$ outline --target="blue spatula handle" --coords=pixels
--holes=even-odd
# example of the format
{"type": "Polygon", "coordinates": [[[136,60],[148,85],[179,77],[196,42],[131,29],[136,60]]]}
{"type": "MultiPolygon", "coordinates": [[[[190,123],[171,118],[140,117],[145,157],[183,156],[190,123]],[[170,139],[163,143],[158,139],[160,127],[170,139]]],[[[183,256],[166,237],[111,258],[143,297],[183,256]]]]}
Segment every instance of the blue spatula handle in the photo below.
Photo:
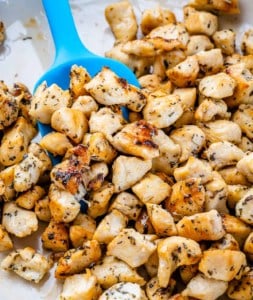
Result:
{"type": "Polygon", "coordinates": [[[71,8],[68,0],[42,0],[43,5],[45,10],[48,21],[55,46],[55,57],[53,65],[56,66],[73,59],[77,59],[79,57],[94,56],[83,44],[80,39],[77,31],[75,25],[73,17],[71,12],[71,8]]]}

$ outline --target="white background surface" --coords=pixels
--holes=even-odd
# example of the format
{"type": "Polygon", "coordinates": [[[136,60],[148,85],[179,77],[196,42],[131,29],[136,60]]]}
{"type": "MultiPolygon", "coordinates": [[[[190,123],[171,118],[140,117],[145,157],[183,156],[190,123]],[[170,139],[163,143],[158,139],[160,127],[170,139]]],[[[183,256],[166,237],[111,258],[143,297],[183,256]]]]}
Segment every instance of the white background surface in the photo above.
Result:
{"type": "MultiPolygon", "coordinates": [[[[54,50],[44,13],[39,0],[0,0],[0,20],[4,21],[7,28],[7,39],[3,47],[0,48],[0,80],[4,80],[9,86],[18,81],[25,83],[32,92],[34,83],[38,80],[43,73],[50,65],[53,60],[54,54],[54,50]]],[[[97,54],[101,55],[112,47],[114,39],[106,22],[104,16],[104,8],[109,4],[117,0],[102,0],[98,1],[86,0],[72,0],[71,4],[78,31],[82,40],[89,50],[97,54]]],[[[29,300],[56,300],[61,288],[53,279],[53,269],[50,275],[45,278],[39,285],[28,283],[17,276],[0,270],[0,300],[13,300],[19,298],[29,300]]],[[[243,31],[249,27],[253,23],[251,14],[253,10],[253,0],[240,0],[242,14],[236,17],[234,16],[223,18],[220,28],[232,28],[236,29],[238,42],[243,31]]],[[[158,4],[164,7],[172,8],[178,17],[178,20],[182,20],[182,13],[181,8],[188,0],[132,0],[138,19],[145,8],[151,8],[158,4]]],[[[31,246],[36,248],[41,251],[41,243],[38,238],[39,234],[35,234],[28,238],[20,240],[15,240],[15,247],[31,246]]]]}

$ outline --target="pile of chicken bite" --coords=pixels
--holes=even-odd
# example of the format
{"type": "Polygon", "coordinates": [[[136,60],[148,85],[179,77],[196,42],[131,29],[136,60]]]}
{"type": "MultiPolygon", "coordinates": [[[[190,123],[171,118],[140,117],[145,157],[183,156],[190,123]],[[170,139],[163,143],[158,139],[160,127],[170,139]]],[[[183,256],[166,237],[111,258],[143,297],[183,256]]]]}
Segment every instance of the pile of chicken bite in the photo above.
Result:
{"type": "Polygon", "coordinates": [[[137,39],[138,23],[131,2],[121,1],[106,7],[105,16],[116,39],[114,47],[105,55],[122,61],[135,71],[141,87],[132,86],[105,66],[93,79],[84,67],[75,65],[71,67],[69,88],[65,91],[55,84],[48,86],[46,82],[41,84],[33,96],[23,84],[16,84],[11,88],[0,82],[0,128],[2,132],[0,151],[0,190],[2,209],[2,219],[0,227],[0,251],[9,251],[1,263],[1,268],[12,271],[27,280],[39,283],[55,262],[55,278],[64,280],[60,300],[191,300],[195,299],[214,300],[224,295],[234,300],[251,300],[253,296],[253,108],[253,28],[244,33],[241,43],[242,52],[236,51],[236,34],[232,29],[219,29],[219,14],[239,14],[238,0],[191,0],[183,9],[185,18],[179,23],[172,11],[158,6],[144,11],[140,21],[141,37],[137,39]],[[46,224],[41,237],[42,246],[53,253],[48,258],[29,246],[16,250],[11,237],[23,238],[37,231],[40,222],[46,224]],[[36,121],[52,126],[52,130],[37,143],[32,140],[37,133],[36,121]],[[60,163],[53,166],[47,152],[63,158],[60,163]],[[122,107],[129,110],[129,120],[124,119],[122,107]]]}

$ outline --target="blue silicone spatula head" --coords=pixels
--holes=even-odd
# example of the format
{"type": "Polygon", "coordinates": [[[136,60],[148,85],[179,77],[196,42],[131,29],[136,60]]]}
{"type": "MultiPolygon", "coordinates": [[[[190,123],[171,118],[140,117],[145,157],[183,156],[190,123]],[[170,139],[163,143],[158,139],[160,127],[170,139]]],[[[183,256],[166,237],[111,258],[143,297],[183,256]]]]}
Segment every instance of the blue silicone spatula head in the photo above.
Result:
{"type": "MultiPolygon", "coordinates": [[[[84,46],[79,37],[76,29],[68,0],[42,0],[44,8],[48,21],[55,47],[55,58],[53,63],[49,70],[38,80],[35,86],[34,91],[42,82],[46,81],[48,86],[55,83],[64,89],[68,89],[70,79],[69,77],[71,68],[74,64],[85,67],[91,76],[96,75],[104,66],[108,67],[120,77],[124,78],[129,83],[136,86],[140,86],[134,72],[125,65],[115,60],[99,56],[92,53],[84,46]]],[[[43,136],[52,131],[51,126],[39,123],[38,125],[40,133],[43,136]]]]}

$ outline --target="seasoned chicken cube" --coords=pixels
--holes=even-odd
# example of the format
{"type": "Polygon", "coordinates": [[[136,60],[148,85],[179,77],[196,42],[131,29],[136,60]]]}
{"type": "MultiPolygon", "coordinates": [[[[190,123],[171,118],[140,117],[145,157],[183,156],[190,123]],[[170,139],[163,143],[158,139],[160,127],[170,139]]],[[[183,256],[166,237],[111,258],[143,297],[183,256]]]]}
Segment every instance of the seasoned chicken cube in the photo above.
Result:
{"type": "Polygon", "coordinates": [[[183,290],[182,295],[184,296],[193,297],[197,299],[208,300],[215,300],[217,299],[226,292],[228,285],[228,283],[224,281],[212,279],[207,277],[200,273],[193,277],[187,285],[187,287],[183,290]]]}
{"type": "Polygon", "coordinates": [[[109,288],[113,285],[120,282],[129,282],[136,283],[142,286],[146,283],[144,279],[137,273],[135,269],[131,268],[129,265],[122,261],[112,256],[105,256],[101,262],[98,262],[98,264],[92,267],[91,270],[92,274],[96,276],[97,279],[99,284],[105,289],[109,288]]]}
{"type": "Polygon", "coordinates": [[[191,216],[186,216],[181,219],[176,225],[178,232],[179,236],[184,236],[182,237],[190,238],[196,241],[207,240],[218,240],[222,238],[226,233],[223,227],[221,215],[215,210],[211,210],[208,212],[198,213],[191,216]]]}
{"type": "Polygon", "coordinates": [[[128,192],[122,192],[118,194],[117,194],[110,206],[108,211],[112,211],[114,209],[118,210],[126,216],[127,216],[129,220],[137,220],[141,212],[141,211],[143,204],[136,196],[128,192]]]}
{"type": "Polygon", "coordinates": [[[109,141],[111,140],[111,136],[115,133],[121,129],[122,129],[124,121],[123,120],[123,116],[118,114],[118,113],[113,112],[111,108],[106,107],[102,107],[99,111],[90,113],[92,114],[89,120],[89,128],[91,133],[100,132],[104,134],[109,141]]]}
{"type": "Polygon", "coordinates": [[[147,94],[149,94],[152,92],[156,91],[160,87],[161,83],[161,77],[156,74],[147,74],[138,78],[138,81],[141,87],[142,91],[143,91],[147,94]]]}
{"type": "Polygon", "coordinates": [[[34,249],[30,247],[25,247],[27,248],[17,250],[10,253],[1,263],[1,268],[7,271],[14,271],[18,275],[28,281],[34,282],[35,283],[39,283],[42,278],[44,277],[49,270],[51,266],[51,264],[47,258],[39,253],[36,253],[34,249]]]}
{"type": "Polygon", "coordinates": [[[237,0],[211,0],[213,1],[205,0],[190,0],[189,5],[194,7],[198,9],[209,10],[214,10],[229,14],[239,14],[240,12],[239,5],[239,1],[237,0]]]}
{"type": "Polygon", "coordinates": [[[241,130],[249,139],[253,139],[253,132],[252,128],[253,116],[253,105],[251,104],[241,104],[232,117],[233,121],[234,122],[240,126],[241,130]]]}
{"type": "Polygon", "coordinates": [[[129,282],[123,282],[115,284],[108,289],[100,296],[98,300],[109,300],[107,299],[114,300],[147,300],[145,293],[138,284],[129,282]]]}
{"type": "Polygon", "coordinates": [[[7,231],[12,234],[20,238],[21,238],[29,235],[38,230],[38,221],[36,215],[33,211],[26,210],[22,208],[20,208],[13,202],[7,202],[6,204],[5,202],[3,209],[3,213],[2,224],[7,231]]]}
{"type": "Polygon", "coordinates": [[[112,183],[114,184],[115,188],[115,192],[120,192],[128,189],[141,179],[151,168],[152,166],[152,161],[150,160],[143,160],[136,157],[131,157],[123,156],[121,155],[116,158],[112,166],[112,183]]]}
{"type": "Polygon", "coordinates": [[[137,78],[143,75],[148,73],[153,62],[154,58],[152,57],[143,57],[132,55],[126,53],[122,50],[123,46],[122,42],[119,44],[115,45],[112,49],[106,52],[105,51],[105,56],[111,58],[115,59],[122,62],[124,64],[128,66],[135,74],[137,78]]]}
{"type": "Polygon", "coordinates": [[[193,215],[196,213],[203,212],[204,208],[205,200],[205,191],[204,186],[199,182],[202,181],[198,178],[190,178],[182,181],[179,181],[172,186],[172,192],[170,197],[165,200],[165,206],[168,211],[172,214],[175,220],[179,220],[184,216],[188,216],[193,215]]]}
{"type": "Polygon", "coordinates": [[[225,234],[225,236],[221,239],[215,242],[213,242],[210,248],[211,249],[226,249],[240,251],[240,247],[238,242],[237,241],[233,236],[234,235],[229,234],[225,234]]]}
{"type": "Polygon", "coordinates": [[[70,93],[74,100],[75,100],[80,96],[87,94],[87,92],[84,86],[87,83],[91,80],[91,77],[88,72],[84,67],[75,65],[72,65],[70,72],[70,81],[69,85],[70,93]]]}
{"type": "Polygon", "coordinates": [[[43,247],[54,252],[64,252],[68,250],[69,248],[69,239],[68,230],[67,226],[63,223],[58,223],[52,219],[51,219],[48,225],[45,229],[41,236],[41,239],[43,247]]]}
{"type": "Polygon", "coordinates": [[[195,104],[197,97],[197,89],[195,88],[175,88],[173,92],[174,95],[178,95],[180,97],[181,101],[184,111],[180,118],[174,123],[174,127],[179,128],[185,125],[194,123],[195,122],[194,117],[195,104]]]}
{"type": "MultiPolygon", "coordinates": [[[[8,90],[8,88],[6,89],[0,87],[0,130],[3,130],[4,128],[9,126],[17,120],[19,111],[19,105],[17,100],[8,90]]],[[[1,44],[1,26],[2,22],[0,22],[0,46],[1,44]]]]}
{"type": "Polygon", "coordinates": [[[152,67],[153,69],[152,74],[158,76],[162,82],[158,85],[156,87],[154,90],[159,90],[159,89],[163,90],[169,94],[170,94],[170,89],[172,92],[172,84],[171,82],[167,80],[166,72],[168,68],[172,68],[174,67],[186,59],[186,55],[184,51],[180,49],[176,49],[174,50],[161,52],[154,57],[154,61],[152,67]]]}
{"type": "Polygon", "coordinates": [[[13,247],[13,243],[11,239],[11,238],[8,233],[2,225],[0,223],[0,252],[7,251],[11,250],[13,247]]]}
{"type": "Polygon", "coordinates": [[[166,74],[171,82],[178,87],[186,87],[194,85],[196,79],[198,75],[200,70],[198,60],[196,56],[188,56],[186,59],[174,67],[167,70],[166,74]]]}
{"type": "Polygon", "coordinates": [[[115,105],[113,104],[127,105],[130,110],[137,111],[141,111],[146,102],[146,97],[144,93],[138,88],[134,86],[129,84],[123,79],[119,77],[112,71],[108,68],[104,67],[96,76],[92,78],[90,82],[85,85],[85,87],[92,97],[94,97],[97,102],[104,105],[115,105]]]}
{"type": "Polygon", "coordinates": [[[249,271],[242,276],[240,280],[232,280],[228,285],[227,296],[228,294],[229,299],[240,300],[251,300],[253,297],[253,271],[252,266],[249,271]]]}
{"type": "Polygon", "coordinates": [[[107,164],[103,162],[98,162],[91,165],[90,168],[88,176],[89,176],[88,189],[89,190],[95,191],[101,188],[105,180],[105,177],[108,175],[109,171],[107,164]]]}
{"type": "Polygon", "coordinates": [[[98,225],[94,233],[93,238],[94,239],[101,243],[109,244],[121,231],[122,229],[126,228],[127,222],[128,220],[126,216],[124,215],[119,211],[114,209],[104,217],[98,225]]]}
{"type": "Polygon", "coordinates": [[[55,272],[55,277],[60,279],[76,274],[84,272],[87,267],[96,262],[100,259],[101,255],[101,249],[99,244],[95,239],[90,241],[86,241],[81,248],[71,249],[65,252],[63,256],[59,260],[55,272]]]}
{"type": "Polygon", "coordinates": [[[235,238],[238,241],[239,245],[243,245],[246,239],[252,230],[251,227],[238,218],[238,217],[227,214],[222,214],[222,218],[223,226],[226,232],[232,234],[235,238]]]}
{"type": "Polygon", "coordinates": [[[239,279],[241,278],[243,269],[245,268],[247,264],[245,255],[242,251],[229,250],[215,249],[211,249],[203,252],[202,257],[199,263],[199,269],[206,277],[218,280],[226,281],[230,281],[234,279],[234,278],[239,279]]]}
{"type": "Polygon", "coordinates": [[[42,162],[42,167],[41,172],[43,173],[46,171],[50,171],[52,168],[52,162],[48,154],[43,147],[41,147],[38,143],[32,142],[29,145],[28,149],[28,153],[31,153],[36,157],[42,162]]]}
{"type": "Polygon", "coordinates": [[[199,87],[199,89],[200,93],[207,97],[218,99],[224,98],[233,95],[236,84],[236,81],[230,76],[225,73],[221,72],[214,75],[211,75],[207,76],[200,80],[199,87]]]}
{"type": "Polygon", "coordinates": [[[45,198],[39,199],[39,200],[35,202],[35,206],[34,210],[38,219],[41,221],[48,222],[50,222],[51,216],[51,214],[49,206],[49,197],[47,196],[43,197],[45,198]]]}
{"type": "Polygon", "coordinates": [[[200,73],[206,75],[216,74],[217,73],[223,69],[223,63],[224,65],[223,56],[221,50],[216,48],[217,49],[213,49],[206,51],[201,51],[196,54],[196,55],[200,70],[200,73]]]}
{"type": "Polygon", "coordinates": [[[68,149],[72,148],[73,146],[68,138],[65,134],[58,132],[53,131],[47,134],[43,137],[42,138],[39,143],[43,148],[51,153],[56,156],[57,155],[64,156],[64,155],[68,149]]]}
{"type": "Polygon", "coordinates": [[[165,237],[170,236],[177,235],[177,231],[175,223],[173,218],[171,214],[166,210],[159,205],[157,204],[148,203],[146,204],[148,216],[156,234],[159,236],[165,237]]]}
{"type": "Polygon", "coordinates": [[[143,39],[136,39],[138,40],[129,41],[123,44],[122,45],[122,51],[128,54],[137,56],[146,57],[154,57],[156,54],[156,50],[153,44],[150,42],[143,39]]]}
{"type": "Polygon", "coordinates": [[[159,152],[158,145],[156,145],[153,139],[154,136],[157,135],[157,130],[155,127],[144,120],[141,120],[125,125],[122,130],[115,135],[114,136],[112,141],[112,145],[119,151],[125,153],[129,155],[134,155],[140,157],[144,159],[151,159],[159,156],[159,152]]]}
{"type": "Polygon", "coordinates": [[[64,107],[57,109],[52,115],[51,120],[51,125],[53,129],[64,134],[68,137],[75,143],[77,144],[81,142],[85,133],[88,131],[88,122],[83,112],[76,110],[72,108],[64,107]]]}
{"type": "Polygon", "coordinates": [[[66,152],[65,159],[60,163],[54,166],[50,173],[51,181],[55,185],[60,189],[65,190],[69,192],[74,195],[80,194],[79,195],[81,199],[86,193],[86,188],[88,177],[87,173],[89,168],[88,166],[90,162],[90,157],[89,153],[88,148],[81,144],[80,144],[75,147],[71,148],[66,152]]]}
{"type": "Polygon", "coordinates": [[[168,9],[164,9],[157,5],[157,6],[151,9],[145,9],[142,13],[140,25],[143,35],[147,35],[152,30],[157,27],[171,23],[176,23],[176,19],[175,15],[172,11],[168,9]]]}
{"type": "Polygon", "coordinates": [[[171,279],[167,287],[165,288],[160,287],[157,276],[150,279],[146,286],[146,293],[148,297],[149,300],[166,300],[170,299],[169,297],[171,296],[174,290],[176,285],[176,281],[173,279],[171,279]]]}
{"type": "Polygon", "coordinates": [[[81,247],[85,241],[90,240],[91,240],[96,229],[96,221],[91,217],[85,214],[81,213],[79,213],[73,222],[69,229],[69,237],[72,245],[76,248],[81,247]]]}
{"type": "Polygon", "coordinates": [[[160,156],[152,160],[152,169],[155,171],[159,171],[167,173],[171,173],[173,169],[177,164],[179,160],[179,156],[181,155],[181,148],[178,144],[174,143],[172,139],[161,130],[157,130],[157,134],[154,138],[154,142],[158,145],[160,154],[160,156]]]}
{"type": "Polygon", "coordinates": [[[201,51],[205,51],[210,50],[214,48],[214,46],[209,37],[205,35],[191,35],[189,39],[189,41],[187,45],[186,54],[189,56],[193,55],[201,51]]]}
{"type": "Polygon", "coordinates": [[[37,185],[35,185],[29,190],[19,195],[16,199],[16,204],[21,207],[27,209],[33,209],[35,205],[35,203],[41,199],[45,194],[46,193],[44,189],[41,187],[37,185]]]}
{"type": "Polygon", "coordinates": [[[182,150],[181,152],[181,156],[179,160],[180,162],[184,162],[188,160],[190,156],[194,156],[198,154],[201,150],[205,144],[205,134],[198,126],[192,125],[184,125],[184,126],[175,130],[171,132],[170,137],[176,144],[179,144],[182,150]]]}
{"type": "Polygon", "coordinates": [[[246,176],[241,172],[239,170],[237,167],[238,166],[229,166],[231,167],[226,167],[218,171],[226,183],[226,184],[231,185],[244,185],[249,186],[250,184],[250,182],[248,181],[246,176]]]}
{"type": "Polygon", "coordinates": [[[156,27],[144,38],[154,44],[155,48],[164,51],[169,51],[177,49],[185,49],[189,39],[189,35],[183,23],[172,24],[171,22],[171,24],[163,25],[156,27]]]}
{"type": "Polygon", "coordinates": [[[244,252],[249,255],[253,255],[253,232],[251,232],[247,238],[244,244],[243,249],[244,252]]]}
{"type": "Polygon", "coordinates": [[[237,203],[235,207],[235,212],[236,216],[240,218],[241,220],[250,225],[253,225],[253,213],[252,215],[253,209],[253,189],[249,189],[249,190],[237,203]]]}
{"type": "Polygon", "coordinates": [[[89,140],[89,149],[91,160],[97,161],[101,161],[107,163],[111,163],[117,155],[117,151],[113,148],[106,138],[103,133],[96,132],[96,133],[91,134],[89,140]]]}
{"type": "Polygon", "coordinates": [[[218,28],[218,20],[217,16],[211,13],[204,11],[198,11],[191,7],[186,6],[184,9],[184,23],[187,30],[190,34],[203,34],[209,36],[213,35],[217,30],[218,28]]]}
{"type": "Polygon", "coordinates": [[[227,199],[228,207],[232,209],[234,209],[237,202],[248,192],[249,188],[249,187],[245,185],[241,185],[240,184],[236,185],[227,185],[228,194],[227,195],[227,199]]]}
{"type": "Polygon", "coordinates": [[[49,197],[50,201],[49,206],[51,214],[53,218],[56,222],[63,222],[67,223],[71,222],[75,219],[78,214],[80,210],[80,205],[73,194],[65,190],[60,189],[56,186],[53,184],[50,185],[49,193],[49,197]]]}
{"type": "Polygon", "coordinates": [[[252,163],[253,159],[253,152],[246,153],[238,162],[236,166],[237,166],[238,171],[242,173],[248,180],[248,181],[252,183],[253,181],[253,167],[252,163]]]}
{"type": "Polygon", "coordinates": [[[211,121],[217,117],[219,117],[223,119],[226,119],[230,117],[230,113],[227,110],[228,108],[226,103],[222,100],[215,99],[215,100],[210,99],[206,98],[203,102],[202,101],[196,109],[194,116],[196,120],[202,122],[206,122],[211,121]]]}
{"type": "Polygon", "coordinates": [[[158,273],[157,275],[159,284],[162,288],[166,288],[170,280],[172,273],[180,266],[185,265],[189,265],[197,263],[201,257],[201,250],[199,244],[193,240],[182,237],[177,236],[174,236],[163,239],[158,242],[158,248],[157,248],[159,260],[158,273]]]}
{"type": "Polygon", "coordinates": [[[251,28],[249,29],[245,32],[244,33],[242,39],[241,49],[244,54],[253,54],[253,29],[251,28]]]}
{"type": "Polygon", "coordinates": [[[236,82],[236,87],[232,96],[227,99],[226,100],[226,104],[227,103],[229,107],[235,107],[241,104],[252,104],[253,98],[253,75],[250,71],[250,70],[246,68],[245,64],[243,62],[241,63],[236,64],[229,66],[226,70],[226,72],[236,82]]]}
{"type": "Polygon", "coordinates": [[[99,108],[98,104],[96,102],[91,96],[87,95],[82,95],[84,96],[79,96],[75,101],[71,107],[73,109],[83,112],[86,118],[89,119],[92,112],[96,112],[99,108]]]}
{"type": "Polygon", "coordinates": [[[105,12],[105,17],[115,37],[116,41],[116,43],[125,42],[130,40],[134,40],[136,38],[137,30],[138,29],[136,17],[134,13],[133,7],[129,1],[122,1],[120,2],[114,3],[107,6],[106,5],[105,12]]]}
{"type": "Polygon", "coordinates": [[[241,128],[234,122],[227,120],[215,120],[217,121],[208,122],[203,124],[200,124],[201,130],[205,133],[206,139],[209,143],[213,143],[225,141],[236,144],[239,144],[241,140],[242,134],[241,128]]]}
{"type": "Polygon", "coordinates": [[[27,155],[20,163],[15,166],[14,171],[14,189],[18,192],[23,192],[28,190],[29,189],[38,182],[39,178],[42,173],[42,169],[43,165],[42,161],[40,160],[35,156],[31,153],[28,153],[27,155]]]}
{"type": "Polygon", "coordinates": [[[222,177],[218,172],[214,171],[213,173],[213,177],[211,181],[205,184],[205,211],[209,211],[213,209],[217,210],[220,213],[228,213],[227,202],[228,190],[227,185],[223,178],[222,177]]]}
{"type": "Polygon", "coordinates": [[[6,130],[1,141],[0,152],[0,163],[5,166],[13,165],[19,162],[23,159],[23,156],[27,153],[28,145],[32,139],[36,134],[36,130],[30,122],[28,122],[24,117],[19,117],[13,126],[12,126],[6,130]]]}
{"type": "Polygon", "coordinates": [[[216,31],[212,37],[213,40],[216,47],[221,49],[221,50],[224,55],[232,55],[235,51],[235,44],[236,36],[235,32],[231,29],[222,29],[224,30],[216,31]]]}
{"type": "Polygon", "coordinates": [[[89,196],[88,215],[92,217],[92,218],[96,218],[99,216],[103,215],[107,212],[110,200],[112,196],[115,191],[115,188],[113,184],[105,181],[100,188],[96,190],[89,193],[89,196]]]}
{"type": "Polygon", "coordinates": [[[30,91],[27,86],[22,83],[18,82],[15,82],[10,92],[15,98],[18,103],[19,109],[19,116],[21,116],[35,125],[35,119],[31,117],[29,113],[31,105],[32,95],[30,91]]]}
{"type": "Polygon", "coordinates": [[[70,276],[66,278],[63,285],[63,289],[60,295],[60,300],[81,300],[79,299],[91,300],[98,299],[98,298],[102,293],[102,291],[97,281],[97,278],[90,273],[90,272],[86,271],[86,273],[82,274],[77,274],[70,276]]]}
{"type": "Polygon", "coordinates": [[[148,173],[138,182],[134,185],[132,186],[132,190],[137,197],[144,203],[150,203],[157,204],[161,203],[164,199],[170,195],[171,189],[170,185],[168,184],[158,176],[154,174],[150,173],[148,173]]]}
{"type": "Polygon", "coordinates": [[[220,169],[227,166],[234,165],[244,157],[245,155],[243,151],[235,145],[229,142],[225,141],[223,142],[218,142],[211,144],[207,150],[206,149],[205,154],[210,163],[210,164],[215,170],[220,169]]]}
{"type": "Polygon", "coordinates": [[[180,97],[177,95],[173,95],[154,93],[149,95],[146,106],[143,110],[143,116],[146,121],[158,128],[165,128],[171,126],[183,113],[183,106],[180,97]]]}
{"type": "Polygon", "coordinates": [[[184,180],[192,178],[199,178],[201,179],[201,183],[204,184],[211,180],[212,178],[212,169],[210,165],[207,161],[196,158],[191,156],[188,160],[184,166],[175,169],[174,174],[176,181],[184,180]]]}
{"type": "Polygon", "coordinates": [[[0,47],[2,45],[5,39],[5,27],[3,22],[1,20],[0,23],[0,47]]]}
{"type": "Polygon", "coordinates": [[[69,90],[62,90],[58,85],[54,84],[48,87],[45,81],[42,84],[38,86],[32,99],[31,104],[30,115],[42,123],[46,124],[50,124],[52,114],[57,110],[62,107],[67,107],[71,106],[71,98],[69,90]]]}
{"type": "Polygon", "coordinates": [[[3,169],[0,173],[1,191],[1,198],[6,202],[14,200],[16,197],[16,192],[14,188],[13,182],[14,178],[14,173],[15,165],[3,169]]]}
{"type": "Polygon", "coordinates": [[[151,254],[156,250],[156,246],[153,242],[148,239],[148,235],[143,235],[131,228],[123,229],[109,244],[107,248],[107,255],[111,255],[126,262],[130,267],[134,268],[140,266],[146,262],[147,262],[151,254]],[[135,254],[138,253],[138,255],[135,254]]]}

